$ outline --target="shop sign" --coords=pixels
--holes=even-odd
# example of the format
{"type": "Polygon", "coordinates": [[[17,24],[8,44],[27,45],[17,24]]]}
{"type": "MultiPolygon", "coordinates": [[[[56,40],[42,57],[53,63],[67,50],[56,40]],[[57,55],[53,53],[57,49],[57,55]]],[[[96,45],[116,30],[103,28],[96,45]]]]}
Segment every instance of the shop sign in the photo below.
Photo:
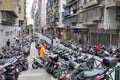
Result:
{"type": "Polygon", "coordinates": [[[76,29],[71,29],[71,33],[75,34],[76,33],[79,31],[76,29]]]}
{"type": "Polygon", "coordinates": [[[102,34],[107,34],[107,29],[102,28],[98,28],[97,31],[97,33],[102,34]]]}

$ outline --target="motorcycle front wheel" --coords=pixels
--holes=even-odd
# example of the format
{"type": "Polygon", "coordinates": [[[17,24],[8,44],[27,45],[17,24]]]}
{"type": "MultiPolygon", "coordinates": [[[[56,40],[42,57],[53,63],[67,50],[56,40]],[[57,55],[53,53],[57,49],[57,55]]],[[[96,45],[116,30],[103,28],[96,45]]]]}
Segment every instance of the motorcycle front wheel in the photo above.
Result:
{"type": "Polygon", "coordinates": [[[105,75],[104,79],[101,80],[110,80],[110,77],[107,75],[105,75]]]}
{"type": "Polygon", "coordinates": [[[57,78],[58,77],[58,73],[57,70],[54,70],[52,75],[53,75],[54,78],[57,78]]]}
{"type": "Polygon", "coordinates": [[[32,67],[33,69],[37,69],[39,67],[34,63],[33,62],[32,67]]]}

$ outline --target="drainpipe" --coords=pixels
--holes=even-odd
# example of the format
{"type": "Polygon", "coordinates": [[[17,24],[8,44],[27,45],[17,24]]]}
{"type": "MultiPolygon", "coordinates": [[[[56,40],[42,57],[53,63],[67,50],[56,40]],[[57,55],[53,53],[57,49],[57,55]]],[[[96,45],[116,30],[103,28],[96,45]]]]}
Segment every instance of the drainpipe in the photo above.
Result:
{"type": "Polygon", "coordinates": [[[97,45],[99,45],[99,33],[97,33],[97,45]]]}
{"type": "Polygon", "coordinates": [[[116,46],[120,47],[120,31],[118,26],[118,45],[116,46]]]}
{"type": "Polygon", "coordinates": [[[112,38],[112,34],[110,32],[110,45],[108,46],[111,46],[112,38]]]}
{"type": "Polygon", "coordinates": [[[120,26],[117,26],[117,30],[116,30],[118,35],[118,39],[117,44],[118,42],[117,47],[120,47],[120,26]]]}

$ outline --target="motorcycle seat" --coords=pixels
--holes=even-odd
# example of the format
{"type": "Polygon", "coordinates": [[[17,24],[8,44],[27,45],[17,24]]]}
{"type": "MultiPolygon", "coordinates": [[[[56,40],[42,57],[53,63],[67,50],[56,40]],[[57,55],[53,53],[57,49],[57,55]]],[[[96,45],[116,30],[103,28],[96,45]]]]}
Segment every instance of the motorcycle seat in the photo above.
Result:
{"type": "Polygon", "coordinates": [[[4,65],[2,64],[6,63],[6,59],[1,59],[0,61],[0,65],[4,65]]]}
{"type": "Polygon", "coordinates": [[[87,67],[86,63],[80,63],[80,67],[83,68],[87,67]]]}
{"type": "Polygon", "coordinates": [[[69,67],[76,69],[77,68],[81,65],[72,60],[70,60],[69,63],[69,67]]]}
{"type": "Polygon", "coordinates": [[[99,69],[94,69],[90,71],[85,71],[83,74],[83,78],[87,78],[94,77],[98,75],[102,74],[108,69],[101,68],[99,69]]]}

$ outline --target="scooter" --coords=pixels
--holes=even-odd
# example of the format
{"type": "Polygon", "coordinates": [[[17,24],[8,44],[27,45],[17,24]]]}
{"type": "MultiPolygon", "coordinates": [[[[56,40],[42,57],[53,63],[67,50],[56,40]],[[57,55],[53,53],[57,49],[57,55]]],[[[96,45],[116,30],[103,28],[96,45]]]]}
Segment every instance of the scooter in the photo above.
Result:
{"type": "Polygon", "coordinates": [[[6,70],[4,65],[1,65],[0,68],[0,80],[6,80],[5,77],[5,72],[8,70],[6,70]]]}
{"type": "Polygon", "coordinates": [[[49,63],[47,61],[43,60],[38,57],[33,56],[33,60],[32,67],[34,69],[41,68],[47,65],[49,63]]]}
{"type": "Polygon", "coordinates": [[[6,71],[5,74],[5,79],[8,80],[17,80],[20,73],[19,69],[18,68],[18,64],[19,66],[18,61],[16,58],[11,58],[10,60],[9,58],[5,64],[6,68],[5,66],[6,71]]]}
{"type": "Polygon", "coordinates": [[[111,57],[104,57],[102,62],[103,62],[104,67],[97,68],[91,69],[93,70],[84,71],[80,73],[77,75],[75,80],[110,80],[110,76],[106,73],[109,72],[110,68],[112,68],[116,66],[117,65],[117,61],[118,59],[114,57],[110,56],[111,57]]]}
{"type": "Polygon", "coordinates": [[[58,55],[53,55],[49,57],[49,61],[46,67],[46,71],[52,75],[53,77],[57,78],[58,74],[58,70],[59,64],[58,59],[58,55]]]}

